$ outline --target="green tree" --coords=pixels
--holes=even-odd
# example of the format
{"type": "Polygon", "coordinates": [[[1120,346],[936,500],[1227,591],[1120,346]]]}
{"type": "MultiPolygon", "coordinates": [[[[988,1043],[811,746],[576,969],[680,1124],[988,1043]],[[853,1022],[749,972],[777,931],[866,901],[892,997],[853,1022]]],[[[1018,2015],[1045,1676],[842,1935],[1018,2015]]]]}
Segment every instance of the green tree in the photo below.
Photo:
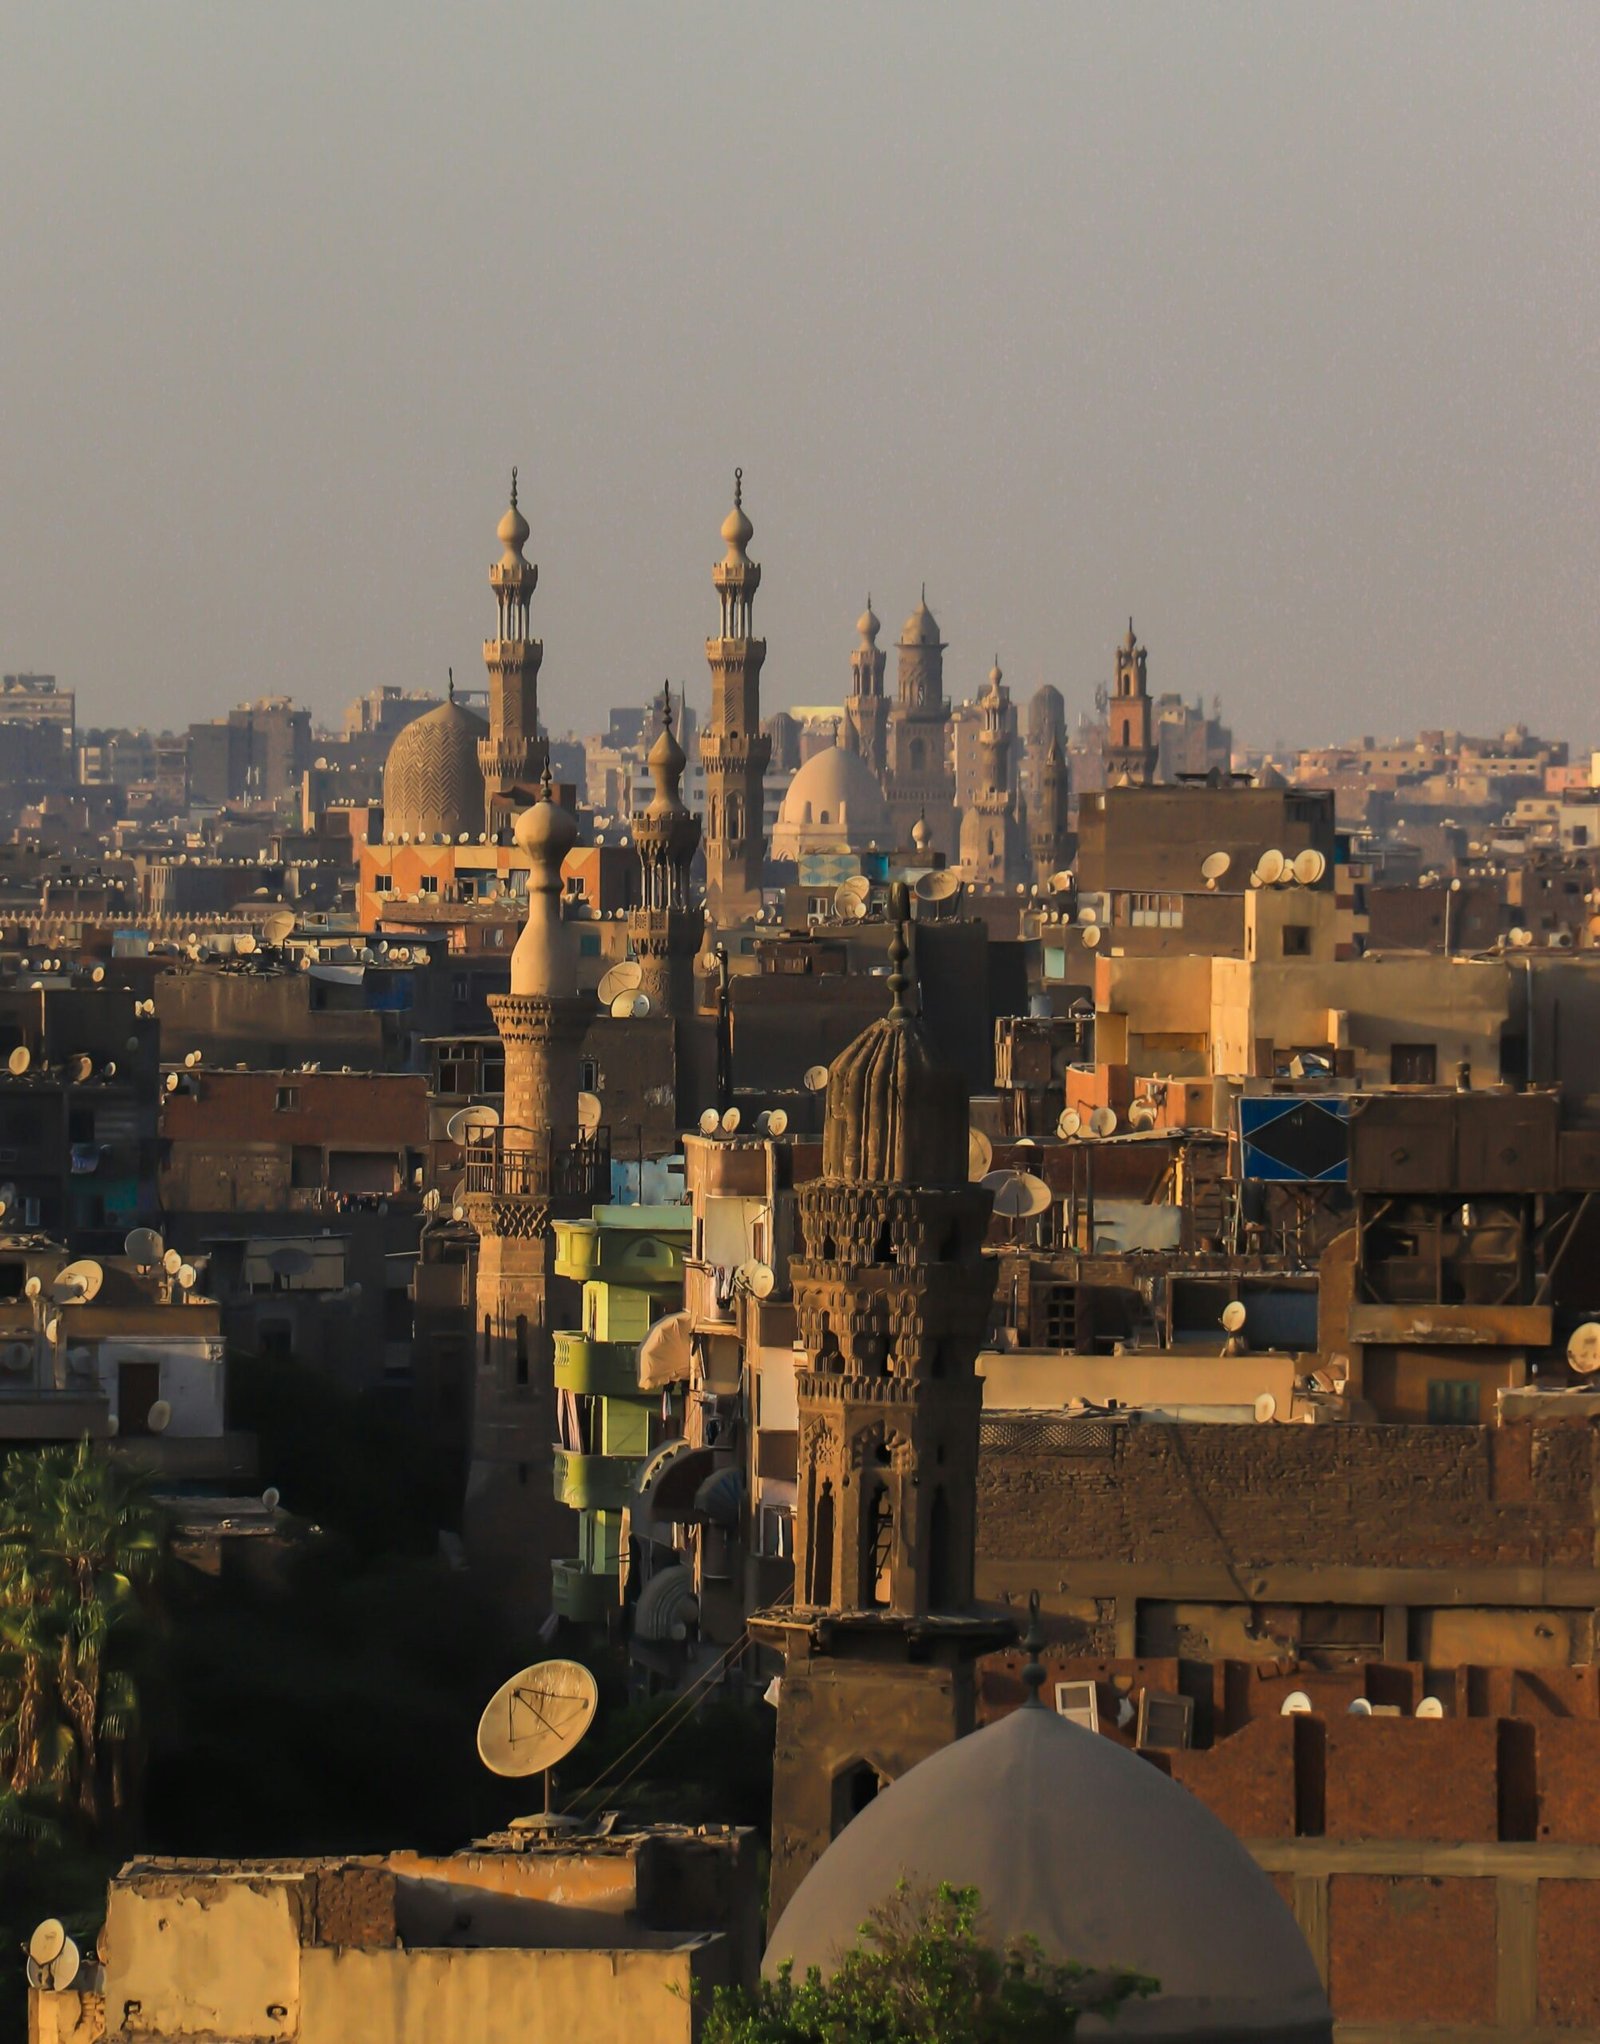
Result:
{"type": "Polygon", "coordinates": [[[123,1800],[125,1748],[137,1729],[138,1697],[131,1669],[118,1652],[139,1609],[137,1586],[153,1578],[165,1551],[164,1522],[141,1477],[84,1442],[11,1454],[0,1473],[0,1767],[7,1791],[0,1822],[25,1831],[41,1806],[75,1814],[90,1834],[123,1800]]]}
{"type": "Polygon", "coordinates": [[[1111,2015],[1129,1998],[1154,1991],[1156,1982],[1132,1973],[1099,1971],[1049,1960],[1031,1938],[998,1948],[984,1940],[977,1889],[946,1884],[919,1895],[903,1887],[863,1924],[859,1941],[827,1982],[814,1967],[798,1985],[789,1967],[754,1991],[718,1989],[704,2031],[704,2044],[954,2044],[1054,2044],[1072,2036],[1083,2013],[1111,2015]]]}

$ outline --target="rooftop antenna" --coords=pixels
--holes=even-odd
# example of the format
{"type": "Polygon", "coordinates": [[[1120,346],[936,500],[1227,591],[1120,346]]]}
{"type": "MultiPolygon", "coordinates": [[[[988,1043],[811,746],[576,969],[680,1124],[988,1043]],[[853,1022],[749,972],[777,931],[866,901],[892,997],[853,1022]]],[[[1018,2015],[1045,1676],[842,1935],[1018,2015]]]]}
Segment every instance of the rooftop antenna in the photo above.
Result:
{"type": "Polygon", "coordinates": [[[484,1708],[477,1731],[477,1755],[490,1772],[508,1779],[543,1774],[544,1804],[542,1815],[513,1820],[513,1829],[553,1830],[569,1826],[574,1820],[557,1816],[553,1807],[553,1769],[578,1746],[592,1724],[598,1704],[598,1686],[589,1670],[572,1660],[552,1660],[527,1666],[501,1685],[484,1708]]]}

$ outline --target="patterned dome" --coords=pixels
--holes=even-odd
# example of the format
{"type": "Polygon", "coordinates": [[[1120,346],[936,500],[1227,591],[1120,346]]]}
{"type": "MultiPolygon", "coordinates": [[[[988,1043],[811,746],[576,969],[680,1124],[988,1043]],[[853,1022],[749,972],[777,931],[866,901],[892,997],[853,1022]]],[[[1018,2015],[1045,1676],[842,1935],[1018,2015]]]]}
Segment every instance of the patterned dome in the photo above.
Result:
{"type": "Polygon", "coordinates": [[[487,724],[452,698],[404,727],[391,747],[384,769],[384,826],[387,836],[432,839],[442,835],[455,840],[464,832],[475,838],[485,829],[485,784],[477,747],[487,735],[487,724]]]}

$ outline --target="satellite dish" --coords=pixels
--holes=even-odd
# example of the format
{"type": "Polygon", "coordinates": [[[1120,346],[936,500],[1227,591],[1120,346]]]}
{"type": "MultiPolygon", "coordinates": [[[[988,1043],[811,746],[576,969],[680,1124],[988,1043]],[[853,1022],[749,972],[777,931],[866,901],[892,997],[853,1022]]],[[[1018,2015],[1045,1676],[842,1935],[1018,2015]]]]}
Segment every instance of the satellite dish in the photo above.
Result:
{"type": "Polygon", "coordinates": [[[460,1145],[476,1140],[482,1141],[500,1127],[499,1112],[491,1106],[479,1104],[460,1109],[448,1119],[446,1126],[446,1138],[460,1145]]]}
{"type": "Polygon", "coordinates": [[[835,893],[833,904],[834,913],[839,919],[847,921],[864,920],[868,914],[865,900],[860,895],[847,893],[842,885],[835,893]]]}
{"type": "Polygon", "coordinates": [[[592,1723],[598,1703],[598,1689],[593,1675],[579,1663],[569,1660],[551,1660],[524,1668],[496,1691],[481,1715],[477,1735],[477,1749],[481,1762],[495,1775],[516,1778],[547,1771],[575,1749],[592,1723]]]}
{"type": "Polygon", "coordinates": [[[67,1264],[56,1276],[51,1290],[57,1295],[88,1302],[98,1295],[104,1280],[103,1267],[93,1259],[80,1259],[67,1264]]]}
{"type": "Polygon", "coordinates": [[[1227,872],[1231,864],[1231,856],[1226,851],[1217,850],[1206,856],[1201,865],[1201,873],[1208,886],[1214,888],[1216,884],[1227,872]]]}
{"type": "Polygon", "coordinates": [[[146,1423],[150,1432],[154,1434],[161,1434],[169,1427],[172,1417],[172,1408],[170,1402],[164,1399],[157,1399],[148,1410],[146,1423]]]}
{"type": "Polygon", "coordinates": [[[577,1095],[577,1123],[580,1130],[589,1133],[599,1127],[602,1114],[602,1104],[597,1094],[584,1090],[577,1095]]]}
{"type": "Polygon", "coordinates": [[[262,1504],[270,1512],[276,1512],[281,1502],[281,1494],[276,1486],[270,1486],[262,1493],[262,1504]]]}
{"type": "Polygon", "coordinates": [[[1247,1314],[1244,1304],[1238,1300],[1232,1300],[1224,1306],[1220,1319],[1220,1324],[1228,1333],[1236,1333],[1243,1329],[1246,1322],[1247,1314]]]}
{"type": "Polygon", "coordinates": [[[93,1075],[93,1060],[85,1054],[79,1053],[72,1057],[68,1065],[68,1075],[72,1083],[80,1085],[87,1082],[93,1075]]]}
{"type": "Polygon", "coordinates": [[[642,967],[637,960],[624,960],[612,966],[602,975],[597,988],[598,999],[605,1005],[612,1008],[618,996],[638,988],[642,977],[642,967]]]}
{"type": "Polygon", "coordinates": [[[30,1955],[27,1966],[30,1982],[46,1992],[61,1992],[69,1988],[78,1975],[80,1969],[81,1955],[75,1942],[69,1937],[63,1936],[62,1946],[56,1958],[48,1964],[41,1964],[30,1955]]]}
{"type": "Polygon", "coordinates": [[[1114,1134],[1118,1125],[1118,1120],[1115,1110],[1109,1106],[1095,1108],[1089,1117],[1088,1128],[1094,1136],[1104,1138],[1114,1134]]]}
{"type": "Polygon", "coordinates": [[[176,1281],[179,1287],[186,1292],[193,1289],[197,1281],[197,1273],[193,1265],[186,1262],[181,1264],[176,1276],[176,1281]]]}
{"type": "Polygon", "coordinates": [[[706,1108],[700,1115],[698,1124],[701,1134],[708,1136],[716,1135],[720,1126],[720,1116],[715,1108],[706,1108]]]}
{"type": "MultiPolygon", "coordinates": [[[[285,1244],[272,1252],[268,1259],[269,1267],[275,1276],[287,1279],[309,1275],[315,1267],[315,1260],[309,1252],[295,1244],[285,1244]]],[[[181,1284],[183,1265],[177,1273],[181,1284]]]]}
{"type": "Polygon", "coordinates": [[[195,1070],[201,1063],[201,1053],[197,1050],[192,1050],[185,1055],[183,1062],[186,1068],[195,1070]]]}
{"type": "Polygon", "coordinates": [[[1314,1708],[1311,1697],[1304,1691],[1297,1689],[1289,1693],[1284,1699],[1280,1707],[1280,1714],[1286,1716],[1312,1713],[1314,1708]]]}
{"type": "Polygon", "coordinates": [[[1128,1124],[1130,1128],[1146,1129],[1152,1127],[1156,1120],[1156,1111],[1152,1103],[1144,1099],[1132,1103],[1128,1112],[1128,1124]]]}
{"type": "Polygon", "coordinates": [[[162,1268],[169,1277],[175,1275],[182,1266],[183,1260],[181,1253],[174,1249],[167,1249],[162,1256],[162,1268]]]}
{"type": "Polygon", "coordinates": [[[1436,1696],[1426,1696],[1418,1701],[1414,1714],[1417,1719],[1434,1720],[1444,1719],[1445,1712],[1442,1700],[1436,1696]]]}
{"type": "Polygon", "coordinates": [[[1292,863],[1292,869],[1295,881],[1304,886],[1311,886],[1321,880],[1326,870],[1326,859],[1324,854],[1316,848],[1307,848],[1296,855],[1292,863]]]}
{"type": "Polygon", "coordinates": [[[766,1298],[772,1293],[776,1282],[774,1273],[768,1265],[757,1259],[749,1259],[739,1264],[735,1273],[736,1279],[757,1298],[766,1298]]]}
{"type": "Polygon", "coordinates": [[[741,1113],[737,1107],[730,1107],[721,1114],[720,1125],[722,1132],[730,1135],[738,1131],[741,1121],[741,1113]]]}
{"type": "Polygon", "coordinates": [[[815,1093],[823,1090],[827,1087],[830,1075],[829,1066],[825,1064],[815,1064],[807,1069],[803,1077],[803,1083],[808,1091],[815,1093]]]}
{"type": "Polygon", "coordinates": [[[971,1181],[981,1181],[991,1170],[993,1159],[993,1144],[981,1128],[969,1127],[968,1142],[968,1174],[971,1181]]]}
{"type": "Polygon", "coordinates": [[[8,1069],[12,1076],[21,1077],[27,1073],[31,1064],[31,1055],[26,1045],[18,1045],[10,1053],[7,1061],[8,1069]]]}
{"type": "Polygon", "coordinates": [[[41,1280],[35,1274],[26,1280],[24,1287],[24,1293],[30,1300],[38,1298],[41,1294],[43,1289],[41,1280]]]}
{"type": "Polygon", "coordinates": [[[67,1942],[67,1934],[64,1925],[56,1918],[47,1918],[38,1924],[29,1938],[27,1946],[28,1957],[41,1967],[49,1967],[62,1954],[67,1942]]]}
{"type": "Polygon", "coordinates": [[[618,1019],[640,1019],[649,1014],[652,1006],[648,996],[641,991],[624,990],[618,993],[610,1004],[610,1014],[618,1019]]]}
{"type": "Polygon", "coordinates": [[[702,977],[713,977],[719,972],[719,960],[714,951],[701,951],[696,956],[694,970],[702,977]]]}
{"type": "Polygon", "coordinates": [[[1355,1697],[1348,1706],[1347,1714],[1356,1717],[1370,1717],[1374,1714],[1371,1701],[1364,1697],[1355,1697]]]}
{"type": "Polygon", "coordinates": [[[922,873],[915,882],[913,891],[919,899],[931,903],[936,903],[950,898],[958,891],[960,884],[959,874],[952,869],[942,868],[922,873]]]}
{"type": "Polygon", "coordinates": [[[1068,1108],[1057,1119],[1057,1135],[1064,1140],[1078,1136],[1083,1126],[1083,1117],[1077,1109],[1068,1108]]]}
{"type": "Polygon", "coordinates": [[[163,1238],[156,1230],[148,1228],[135,1228],[124,1239],[124,1253],[137,1268],[142,1270],[152,1268],[159,1262],[164,1250],[163,1238]]]}
{"type": "Polygon", "coordinates": [[[1052,874],[1047,881],[1047,889],[1051,892],[1069,892],[1075,883],[1075,874],[1069,869],[1063,869],[1052,874]]]}
{"type": "Polygon", "coordinates": [[[1254,870],[1254,877],[1261,885],[1268,886],[1276,884],[1283,878],[1287,864],[1282,851],[1270,849],[1261,854],[1254,870]]]}
{"type": "Polygon", "coordinates": [[[1255,1399],[1253,1408],[1255,1421],[1262,1424],[1271,1422],[1276,1418],[1277,1406],[1275,1397],[1269,1392],[1263,1392],[1255,1399]]]}
{"type": "Polygon", "coordinates": [[[166,1075],[163,1083],[165,1092],[170,1095],[175,1094],[179,1086],[179,1078],[176,1071],[169,1071],[166,1075]]]}
{"type": "Polygon", "coordinates": [[[1099,926],[1091,924],[1083,927],[1081,940],[1084,948],[1092,950],[1100,945],[1103,933],[1099,926]]]}
{"type": "Polygon", "coordinates": [[[789,1117],[786,1110],[778,1108],[772,1110],[768,1116],[766,1133],[773,1137],[781,1137],[787,1132],[789,1125],[789,1117]]]}
{"type": "Polygon", "coordinates": [[[280,946],[293,932],[296,920],[293,910],[280,910],[268,915],[262,926],[262,938],[269,946],[280,946]]]}
{"type": "Polygon", "coordinates": [[[858,874],[849,877],[838,886],[835,893],[835,904],[846,898],[857,900],[865,907],[870,897],[870,882],[864,875],[858,874]]]}
{"type": "Polygon", "coordinates": [[[1600,1322],[1590,1321],[1582,1324],[1573,1331],[1567,1346],[1567,1360],[1572,1370],[1579,1375],[1587,1376],[1600,1369],[1600,1322]]]}
{"type": "Polygon", "coordinates": [[[981,1182],[995,1191],[994,1212],[1006,1218],[1027,1218],[1044,1211],[1051,1205],[1053,1195],[1047,1183],[1031,1173],[1007,1171],[989,1173],[981,1182]]]}
{"type": "Polygon", "coordinates": [[[252,955],[257,949],[257,938],[251,932],[242,932],[235,937],[234,951],[239,955],[252,955]]]}
{"type": "Polygon", "coordinates": [[[421,1203],[424,1212],[432,1214],[438,1211],[442,1201],[442,1196],[438,1187],[430,1187],[423,1195],[421,1203]]]}
{"type": "Polygon", "coordinates": [[[61,1335],[61,1321],[59,1315],[54,1315],[46,1321],[44,1331],[47,1340],[52,1346],[56,1345],[61,1335]]]}

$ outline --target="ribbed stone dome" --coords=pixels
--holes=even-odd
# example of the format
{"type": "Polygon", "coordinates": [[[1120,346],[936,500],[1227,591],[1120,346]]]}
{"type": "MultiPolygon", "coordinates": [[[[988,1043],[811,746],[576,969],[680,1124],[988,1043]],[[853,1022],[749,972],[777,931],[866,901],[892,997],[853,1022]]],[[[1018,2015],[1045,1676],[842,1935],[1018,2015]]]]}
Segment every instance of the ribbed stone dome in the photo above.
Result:
{"type": "Polygon", "coordinates": [[[404,727],[391,747],[384,769],[384,829],[388,836],[433,839],[441,834],[455,840],[464,832],[475,838],[485,829],[485,784],[477,747],[487,733],[487,724],[452,698],[404,727]]]}

